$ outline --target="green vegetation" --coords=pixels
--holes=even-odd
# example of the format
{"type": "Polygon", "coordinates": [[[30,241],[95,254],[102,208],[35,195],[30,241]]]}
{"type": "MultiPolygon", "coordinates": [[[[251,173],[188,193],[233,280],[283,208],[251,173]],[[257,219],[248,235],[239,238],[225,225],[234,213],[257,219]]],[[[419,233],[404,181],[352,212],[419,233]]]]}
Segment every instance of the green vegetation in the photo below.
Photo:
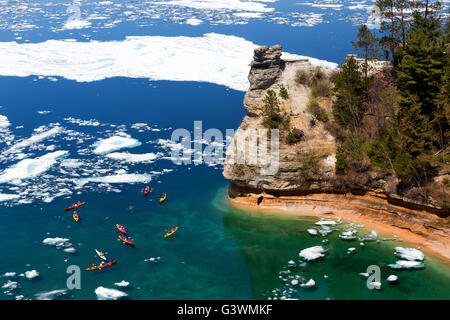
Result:
{"type": "Polygon", "coordinates": [[[315,153],[310,151],[301,154],[299,158],[299,168],[297,173],[298,179],[301,185],[305,185],[310,180],[318,180],[322,175],[320,167],[320,157],[315,153]]]}
{"type": "Polygon", "coordinates": [[[279,89],[279,94],[281,98],[285,99],[285,100],[289,98],[289,95],[287,90],[282,83],[279,89]]]}
{"type": "Polygon", "coordinates": [[[317,99],[312,96],[309,101],[307,107],[306,111],[310,113],[319,121],[326,122],[330,121],[329,120],[328,116],[324,109],[320,107],[319,102],[318,104],[317,99]]]}
{"type": "Polygon", "coordinates": [[[264,103],[263,109],[264,121],[265,126],[271,129],[278,129],[282,119],[280,112],[279,102],[275,92],[269,89],[267,92],[265,97],[263,101],[264,103]]]}
{"type": "Polygon", "coordinates": [[[298,130],[300,129],[294,127],[291,131],[291,128],[289,131],[286,139],[288,144],[294,144],[300,141],[304,138],[304,133],[302,130],[298,130]]]}
{"type": "MultiPolygon", "coordinates": [[[[382,13],[381,31],[383,36],[380,40],[364,25],[359,28],[357,36],[359,41],[352,43],[363,59],[358,60],[351,56],[343,63],[339,72],[333,77],[335,100],[333,104],[333,124],[336,128],[336,138],[338,142],[336,170],[343,178],[348,178],[373,168],[395,176],[398,180],[397,190],[426,201],[430,195],[444,206],[449,204],[445,199],[449,192],[441,189],[432,180],[440,170],[449,170],[449,153],[450,127],[448,118],[449,110],[449,71],[450,65],[448,48],[449,38],[449,24],[444,29],[438,13],[441,7],[439,3],[431,0],[410,2],[403,0],[378,0],[377,5],[382,13]],[[378,57],[380,46],[384,49],[386,57],[393,61],[393,72],[378,70],[376,74],[369,76],[369,61],[378,57]]],[[[317,106],[312,102],[308,109],[314,110],[317,106]]]]}
{"type": "Polygon", "coordinates": [[[333,114],[337,122],[344,128],[350,128],[353,130],[358,130],[360,126],[363,110],[364,83],[359,64],[353,56],[350,56],[341,67],[341,71],[335,76],[334,91],[337,99],[333,105],[333,114]]]}

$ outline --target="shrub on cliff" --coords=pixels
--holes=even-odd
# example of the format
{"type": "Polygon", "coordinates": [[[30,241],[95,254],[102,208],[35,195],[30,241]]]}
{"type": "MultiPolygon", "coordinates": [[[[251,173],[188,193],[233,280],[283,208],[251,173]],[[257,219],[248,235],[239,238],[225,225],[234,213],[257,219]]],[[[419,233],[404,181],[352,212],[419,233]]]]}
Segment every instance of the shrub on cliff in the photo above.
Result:
{"type": "Polygon", "coordinates": [[[275,92],[269,89],[266,94],[263,101],[264,105],[263,107],[264,125],[271,129],[278,129],[281,122],[282,122],[283,118],[280,113],[279,101],[275,92]]]}
{"type": "Polygon", "coordinates": [[[286,140],[288,144],[294,144],[304,139],[304,133],[303,131],[299,129],[294,127],[292,130],[290,128],[288,135],[287,134],[286,140]]]}
{"type": "Polygon", "coordinates": [[[289,95],[287,90],[282,83],[279,89],[279,94],[281,98],[285,99],[285,100],[289,98],[289,95]]]}
{"type": "Polygon", "coordinates": [[[312,97],[311,96],[307,106],[307,112],[311,113],[318,121],[327,122],[328,122],[329,119],[327,114],[323,108],[321,108],[319,104],[315,98],[312,97]]]}
{"type": "Polygon", "coordinates": [[[300,185],[306,185],[310,179],[311,180],[318,181],[322,177],[322,173],[320,163],[320,158],[315,152],[310,151],[302,153],[299,158],[299,168],[297,172],[298,181],[300,185]]]}

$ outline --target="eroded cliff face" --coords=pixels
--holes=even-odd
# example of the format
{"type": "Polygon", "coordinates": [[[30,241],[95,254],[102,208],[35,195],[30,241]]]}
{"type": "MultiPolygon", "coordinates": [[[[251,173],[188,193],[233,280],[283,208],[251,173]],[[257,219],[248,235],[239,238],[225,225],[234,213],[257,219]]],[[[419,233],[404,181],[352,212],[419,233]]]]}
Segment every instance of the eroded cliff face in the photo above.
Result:
{"type": "MultiPolygon", "coordinates": [[[[431,203],[425,203],[398,194],[395,186],[398,182],[395,177],[368,170],[357,177],[359,182],[354,188],[342,187],[341,178],[335,173],[336,153],[336,141],[323,122],[317,120],[307,109],[311,90],[308,86],[297,83],[296,76],[299,70],[310,71],[314,66],[307,60],[281,60],[282,46],[256,48],[249,76],[250,87],[244,98],[244,107],[247,113],[239,127],[227,151],[228,156],[224,163],[223,176],[229,180],[229,199],[237,204],[266,208],[272,208],[305,211],[321,214],[347,213],[355,216],[364,215],[376,222],[387,224],[409,231],[423,239],[437,244],[440,253],[450,259],[449,238],[450,232],[449,211],[431,203]],[[287,143],[288,130],[280,129],[279,150],[279,168],[275,174],[263,174],[264,165],[250,161],[251,163],[237,163],[233,157],[238,150],[236,141],[251,130],[265,129],[263,112],[264,98],[269,89],[278,93],[281,84],[288,90],[289,99],[279,98],[281,113],[287,115],[288,122],[287,127],[300,129],[304,135],[302,139],[295,143],[287,143]]],[[[333,97],[319,98],[320,105],[331,116],[333,97]]],[[[246,150],[247,159],[257,159],[257,151],[246,150]]],[[[322,68],[323,72],[329,74],[334,71],[322,68]]]]}
{"type": "MultiPolygon", "coordinates": [[[[282,51],[280,46],[274,46],[270,48],[262,47],[255,49],[254,60],[251,64],[251,70],[249,75],[250,87],[244,98],[244,106],[247,113],[236,133],[233,144],[239,136],[252,129],[257,130],[266,129],[263,123],[263,100],[267,91],[271,89],[277,92],[282,84],[289,93],[289,99],[279,99],[281,113],[288,114],[289,128],[296,128],[303,131],[304,135],[302,140],[294,144],[288,144],[286,140],[287,130],[280,130],[279,157],[279,171],[273,175],[267,175],[261,174],[262,165],[245,163],[239,164],[225,161],[223,175],[231,182],[232,186],[242,190],[289,194],[297,193],[303,190],[320,190],[333,188],[336,147],[335,141],[332,135],[324,129],[324,125],[306,111],[311,88],[296,83],[295,79],[297,71],[303,69],[308,71],[313,67],[308,60],[281,60],[282,51]],[[302,177],[301,167],[302,157],[313,155],[313,161],[317,162],[320,172],[313,177],[302,177]]],[[[322,100],[322,105],[331,108],[331,98],[322,100]]]]}

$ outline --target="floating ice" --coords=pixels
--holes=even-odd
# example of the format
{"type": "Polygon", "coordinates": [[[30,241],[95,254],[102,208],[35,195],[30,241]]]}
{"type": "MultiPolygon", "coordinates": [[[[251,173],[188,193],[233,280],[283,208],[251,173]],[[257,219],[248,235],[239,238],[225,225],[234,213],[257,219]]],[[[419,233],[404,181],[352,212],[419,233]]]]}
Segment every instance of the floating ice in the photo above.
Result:
{"type": "Polygon", "coordinates": [[[50,130],[39,133],[33,135],[29,138],[23,140],[14,145],[5,151],[3,152],[6,154],[13,152],[17,152],[24,148],[28,147],[34,144],[36,144],[44,140],[54,136],[58,134],[62,131],[62,127],[55,127],[51,129],[50,130]]]}
{"type": "Polygon", "coordinates": [[[3,115],[0,115],[0,130],[1,128],[5,128],[11,125],[10,124],[10,123],[7,117],[3,115]]]}
{"type": "Polygon", "coordinates": [[[300,251],[299,256],[309,261],[312,260],[314,260],[323,257],[326,250],[321,246],[316,246],[308,248],[307,248],[300,251]]]}
{"type": "Polygon", "coordinates": [[[68,246],[69,239],[68,238],[64,238],[56,237],[54,238],[47,238],[43,240],[43,244],[46,245],[50,246],[61,247],[68,246]]]}
{"type": "Polygon", "coordinates": [[[312,235],[317,235],[318,233],[316,229],[307,229],[307,232],[312,235]]]}
{"type": "Polygon", "coordinates": [[[361,276],[366,278],[369,277],[369,273],[360,273],[361,276]]]}
{"type": "Polygon", "coordinates": [[[96,148],[92,151],[96,154],[104,154],[126,148],[133,148],[141,145],[141,142],[133,138],[129,134],[122,133],[115,136],[105,139],[98,141],[92,146],[96,148]]]}
{"type": "Polygon", "coordinates": [[[65,248],[63,251],[67,253],[71,253],[70,254],[76,253],[76,249],[72,247],[68,247],[70,248],[65,248]]]}
{"type": "Polygon", "coordinates": [[[336,225],[337,223],[336,221],[330,220],[321,220],[323,221],[319,221],[314,224],[322,226],[325,225],[336,225]]]}
{"type": "Polygon", "coordinates": [[[0,276],[3,277],[14,277],[16,276],[16,272],[7,272],[2,275],[0,276]]]}
{"type": "Polygon", "coordinates": [[[19,289],[19,285],[18,282],[13,281],[9,280],[0,288],[5,289],[4,293],[7,294],[11,294],[12,291],[19,289]]]}
{"type": "Polygon", "coordinates": [[[393,283],[391,282],[396,282],[398,280],[398,276],[394,275],[390,275],[387,277],[387,281],[393,283]]]}
{"type": "Polygon", "coordinates": [[[128,294],[118,290],[114,289],[105,288],[101,286],[95,290],[95,294],[97,295],[98,300],[115,300],[128,296],[128,294]]]}
{"type": "MultiPolygon", "coordinates": [[[[113,77],[148,78],[152,80],[197,81],[214,83],[226,86],[236,90],[245,91],[249,88],[248,78],[249,64],[253,58],[253,51],[258,45],[240,37],[213,33],[209,33],[199,37],[187,37],[139,36],[129,37],[121,41],[99,41],[81,42],[62,40],[50,40],[39,43],[28,43],[0,42],[0,50],[2,54],[2,63],[0,67],[0,75],[7,76],[20,76],[24,77],[32,75],[53,76],[60,76],[70,80],[83,81],[95,81],[113,77]]],[[[310,63],[328,68],[337,68],[337,64],[311,58],[310,63]]],[[[309,58],[307,57],[283,53],[283,57],[309,58]]]]}
{"type": "Polygon", "coordinates": [[[39,277],[39,273],[35,270],[29,270],[31,271],[26,271],[25,273],[25,277],[30,280],[31,280],[35,278],[39,277]]]}
{"type": "Polygon", "coordinates": [[[424,259],[424,255],[420,250],[413,248],[394,247],[395,253],[395,255],[399,256],[400,258],[405,259],[411,261],[417,260],[419,261],[423,261],[424,259]]]}
{"type": "Polygon", "coordinates": [[[67,294],[67,289],[60,289],[58,290],[54,290],[46,292],[42,292],[35,295],[37,300],[52,300],[56,298],[67,294]]]}
{"type": "Polygon", "coordinates": [[[393,269],[419,269],[424,268],[424,263],[419,261],[402,260],[398,260],[395,264],[388,264],[389,267],[393,269]]]}
{"type": "Polygon", "coordinates": [[[353,230],[349,230],[340,234],[339,236],[341,239],[350,240],[356,239],[356,237],[357,231],[352,229],[353,230]]]}
{"type": "Polygon", "coordinates": [[[0,202],[2,202],[16,199],[20,198],[20,196],[15,194],[4,194],[0,193],[0,202]]]}
{"type": "Polygon", "coordinates": [[[186,24],[192,25],[195,26],[200,25],[203,21],[199,19],[195,18],[190,18],[186,20],[186,24]]]}
{"type": "Polygon", "coordinates": [[[121,282],[114,283],[114,285],[121,287],[128,287],[130,283],[126,281],[122,280],[121,282]]]}
{"type": "Polygon", "coordinates": [[[266,4],[254,1],[227,0],[173,0],[169,1],[161,2],[156,1],[155,4],[167,5],[176,6],[186,7],[195,9],[206,10],[221,10],[219,11],[228,10],[244,11],[257,12],[270,12],[274,11],[274,8],[270,8],[266,6],[266,4]]]}
{"type": "Polygon", "coordinates": [[[373,289],[380,290],[381,290],[381,286],[383,285],[379,282],[375,281],[374,282],[370,282],[370,283],[373,287],[373,289]]]}
{"type": "Polygon", "coordinates": [[[57,151],[55,152],[46,154],[46,155],[32,159],[25,159],[19,162],[11,167],[6,169],[0,173],[0,183],[18,183],[22,180],[29,179],[33,178],[45,172],[51,168],[56,163],[58,159],[65,156],[70,153],[67,151],[57,151]]]}
{"type": "Polygon", "coordinates": [[[378,238],[378,234],[377,234],[376,230],[372,229],[369,235],[364,236],[358,239],[361,241],[373,241],[377,239],[378,238]]]}
{"type": "Polygon", "coordinates": [[[90,182],[99,183],[106,183],[110,184],[119,183],[128,183],[132,184],[139,183],[147,183],[151,181],[151,175],[147,174],[118,174],[114,175],[99,177],[91,177],[79,179],[76,183],[80,185],[83,185],[90,182]]]}
{"type": "Polygon", "coordinates": [[[311,279],[306,282],[307,283],[301,284],[301,287],[309,288],[314,287],[316,283],[315,282],[313,279],[311,279]]]}
{"type": "Polygon", "coordinates": [[[347,254],[351,254],[355,252],[356,248],[352,247],[353,248],[348,248],[347,250],[347,254]]]}
{"type": "Polygon", "coordinates": [[[291,281],[291,282],[292,285],[296,285],[300,282],[299,281],[295,279],[291,281]]]}
{"type": "Polygon", "coordinates": [[[120,152],[115,152],[105,155],[109,158],[117,160],[122,160],[126,162],[132,162],[130,163],[137,162],[143,162],[148,163],[152,162],[159,157],[158,156],[158,155],[154,153],[134,154],[133,154],[126,152],[118,153],[120,152]]]}

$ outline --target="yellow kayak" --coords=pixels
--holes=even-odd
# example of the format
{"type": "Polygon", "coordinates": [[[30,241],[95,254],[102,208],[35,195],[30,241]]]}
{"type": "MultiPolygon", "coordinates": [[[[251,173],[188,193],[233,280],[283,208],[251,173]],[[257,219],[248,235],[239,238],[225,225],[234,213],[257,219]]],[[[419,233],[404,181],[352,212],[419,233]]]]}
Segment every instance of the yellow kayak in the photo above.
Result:
{"type": "Polygon", "coordinates": [[[160,203],[162,203],[166,200],[167,194],[165,193],[163,193],[163,195],[160,199],[160,203]]]}
{"type": "Polygon", "coordinates": [[[73,219],[76,221],[74,222],[78,222],[79,218],[78,214],[76,213],[78,212],[74,212],[73,215],[73,219]]]}
{"type": "Polygon", "coordinates": [[[164,238],[170,237],[172,235],[176,233],[179,227],[174,227],[176,228],[171,229],[168,233],[164,235],[164,238]]]}

